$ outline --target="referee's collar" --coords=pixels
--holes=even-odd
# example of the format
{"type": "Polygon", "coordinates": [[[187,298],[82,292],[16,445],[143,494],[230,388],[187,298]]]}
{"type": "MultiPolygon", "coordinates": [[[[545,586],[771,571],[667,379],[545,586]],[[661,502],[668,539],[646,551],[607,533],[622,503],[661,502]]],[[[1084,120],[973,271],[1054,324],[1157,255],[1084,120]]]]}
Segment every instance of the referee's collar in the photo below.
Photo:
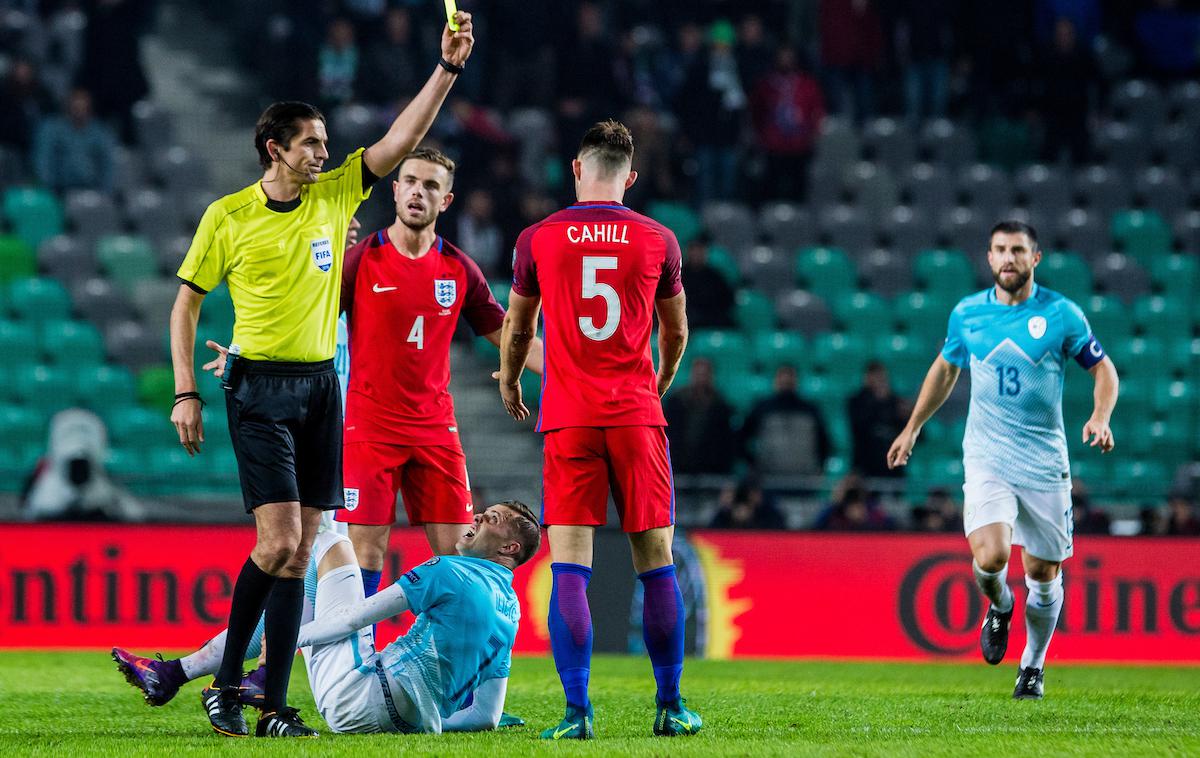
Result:
{"type": "Polygon", "coordinates": [[[260,180],[254,183],[253,187],[255,195],[259,202],[269,209],[275,212],[285,213],[293,211],[300,206],[306,193],[306,188],[302,184],[299,195],[294,199],[289,201],[276,201],[267,196],[260,180]]]}

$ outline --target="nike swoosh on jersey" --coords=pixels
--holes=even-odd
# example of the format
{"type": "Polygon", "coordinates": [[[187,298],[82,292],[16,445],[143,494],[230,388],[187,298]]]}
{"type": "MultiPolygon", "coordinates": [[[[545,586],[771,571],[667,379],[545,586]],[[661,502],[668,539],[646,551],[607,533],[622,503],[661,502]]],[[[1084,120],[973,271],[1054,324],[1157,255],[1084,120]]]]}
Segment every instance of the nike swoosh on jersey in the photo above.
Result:
{"type": "Polygon", "coordinates": [[[373,292],[380,293],[395,290],[398,288],[396,286],[392,286],[382,287],[377,283],[373,287],[373,292]]]}

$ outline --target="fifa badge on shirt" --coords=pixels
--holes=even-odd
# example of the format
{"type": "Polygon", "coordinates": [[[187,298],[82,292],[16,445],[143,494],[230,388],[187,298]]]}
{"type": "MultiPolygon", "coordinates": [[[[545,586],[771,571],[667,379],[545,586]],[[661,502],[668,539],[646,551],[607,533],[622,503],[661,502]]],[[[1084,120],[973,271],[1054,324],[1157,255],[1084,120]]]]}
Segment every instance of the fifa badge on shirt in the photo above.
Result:
{"type": "Polygon", "coordinates": [[[452,279],[434,279],[435,293],[435,299],[438,304],[444,308],[448,308],[456,302],[457,297],[456,280],[452,279]]]}
{"type": "Polygon", "coordinates": [[[1044,336],[1047,328],[1047,322],[1045,318],[1041,316],[1034,316],[1029,319],[1027,326],[1030,334],[1034,339],[1039,339],[1044,336]]]}
{"type": "Polygon", "coordinates": [[[359,488],[344,488],[344,503],[346,511],[353,511],[359,506],[359,488]]]}
{"type": "Polygon", "coordinates": [[[326,238],[310,241],[310,246],[314,263],[322,272],[327,272],[332,268],[333,258],[332,245],[330,239],[326,238]]]}

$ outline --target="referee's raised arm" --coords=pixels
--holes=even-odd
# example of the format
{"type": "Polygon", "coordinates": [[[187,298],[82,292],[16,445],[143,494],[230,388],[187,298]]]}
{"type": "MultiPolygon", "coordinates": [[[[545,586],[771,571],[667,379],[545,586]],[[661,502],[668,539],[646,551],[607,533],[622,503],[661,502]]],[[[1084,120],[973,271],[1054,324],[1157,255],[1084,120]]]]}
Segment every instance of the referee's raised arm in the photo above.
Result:
{"type": "Polygon", "coordinates": [[[459,30],[455,32],[445,25],[441,40],[441,57],[436,68],[422,89],[398,116],[382,139],[367,148],[363,156],[364,165],[375,177],[384,177],[396,169],[403,157],[415,149],[430,127],[453,84],[461,72],[472,50],[474,42],[471,14],[460,11],[455,15],[459,30]]]}

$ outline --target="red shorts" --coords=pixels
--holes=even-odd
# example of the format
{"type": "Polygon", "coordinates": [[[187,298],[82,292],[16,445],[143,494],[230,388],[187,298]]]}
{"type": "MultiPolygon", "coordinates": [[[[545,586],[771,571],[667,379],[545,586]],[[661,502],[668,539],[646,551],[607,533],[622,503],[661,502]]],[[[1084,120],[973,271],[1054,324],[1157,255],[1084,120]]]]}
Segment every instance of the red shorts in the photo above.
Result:
{"type": "Polygon", "coordinates": [[[345,507],[336,513],[336,521],[366,525],[392,525],[396,519],[396,494],[400,491],[410,525],[430,523],[471,523],[474,514],[462,445],[430,446],[401,446],[369,442],[345,444],[343,458],[345,507]]]}
{"type": "Polygon", "coordinates": [[[630,426],[605,428],[573,427],[546,432],[544,441],[543,504],[542,521],[544,525],[605,525],[608,497],[611,489],[623,530],[632,533],[674,524],[674,488],[665,428],[660,427],[630,426]]]}

